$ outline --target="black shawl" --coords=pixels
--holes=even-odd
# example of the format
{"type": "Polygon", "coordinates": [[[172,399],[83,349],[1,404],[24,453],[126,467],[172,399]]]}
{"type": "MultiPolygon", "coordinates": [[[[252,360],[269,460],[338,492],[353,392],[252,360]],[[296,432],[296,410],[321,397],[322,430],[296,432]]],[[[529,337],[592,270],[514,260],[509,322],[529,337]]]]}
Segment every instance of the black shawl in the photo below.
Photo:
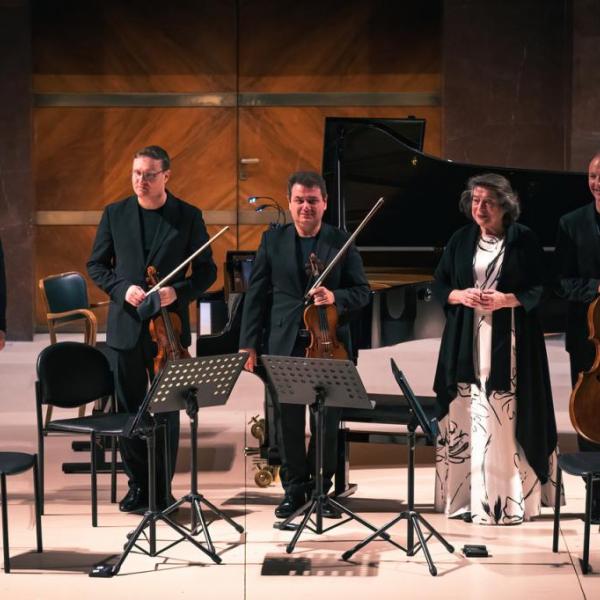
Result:
{"type": "MultiPolygon", "coordinates": [[[[548,480],[548,458],[558,444],[547,358],[543,334],[536,311],[543,293],[543,251],[534,233],[522,224],[513,224],[507,227],[505,253],[497,290],[516,295],[522,305],[514,309],[515,323],[517,384],[516,388],[517,410],[516,437],[524,452],[529,463],[543,484],[548,480]]],[[[442,339],[434,383],[440,418],[448,413],[449,404],[456,396],[458,383],[476,383],[473,356],[473,310],[462,305],[451,305],[446,302],[452,289],[465,289],[474,285],[473,260],[480,228],[473,223],[458,230],[450,239],[435,273],[434,293],[445,309],[446,323],[442,339]]],[[[492,349],[491,370],[486,391],[510,391],[511,309],[495,310],[492,317],[492,349]]]]}

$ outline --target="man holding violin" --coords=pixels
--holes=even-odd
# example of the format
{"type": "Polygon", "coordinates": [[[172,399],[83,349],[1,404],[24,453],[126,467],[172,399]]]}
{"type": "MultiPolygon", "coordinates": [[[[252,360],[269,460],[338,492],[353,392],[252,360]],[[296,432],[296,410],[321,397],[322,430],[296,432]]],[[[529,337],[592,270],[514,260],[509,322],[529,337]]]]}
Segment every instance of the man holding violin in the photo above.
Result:
{"type": "MultiPolygon", "coordinates": [[[[589,306],[600,295],[600,151],[593,156],[588,168],[588,185],[595,201],[565,215],[560,219],[558,236],[555,253],[559,283],[559,294],[568,300],[566,339],[566,349],[569,354],[572,384],[574,388],[580,373],[591,369],[595,356],[595,347],[588,337],[587,315],[589,306]]],[[[595,482],[592,497],[592,522],[600,524],[600,485],[595,482]]],[[[581,451],[600,452],[600,446],[578,435],[578,444],[581,451]]]]}
{"type": "MultiPolygon", "coordinates": [[[[200,209],[177,198],[165,188],[171,176],[169,155],[160,146],[147,146],[134,155],[132,170],[133,195],[105,207],[87,266],[90,277],[110,298],[107,328],[107,343],[115,352],[114,366],[117,394],[121,410],[134,414],[142,402],[154,373],[153,359],[157,352],[156,344],[151,339],[148,320],[141,320],[136,309],[146,297],[146,273],[149,266],[154,266],[159,274],[166,275],[209,239],[200,209]]],[[[178,315],[181,325],[181,346],[190,346],[189,304],[216,280],[216,267],[209,247],[191,262],[191,275],[186,277],[185,270],[180,271],[167,286],[160,289],[160,304],[178,315]]],[[[124,512],[143,512],[148,505],[148,473],[146,444],[144,440],[121,438],[120,448],[125,470],[129,478],[129,490],[118,506],[124,512]]],[[[157,455],[157,496],[159,509],[170,503],[170,481],[164,481],[166,450],[159,443],[157,455]]],[[[166,413],[168,438],[169,474],[174,475],[179,434],[179,413],[166,413]]]]}
{"type": "MultiPolygon", "coordinates": [[[[310,341],[311,332],[306,329],[303,321],[304,299],[313,282],[310,276],[309,259],[312,253],[325,266],[333,259],[348,238],[348,234],[321,221],[327,206],[327,194],[324,180],[318,173],[301,171],[289,176],[287,194],[293,223],[264,233],[255,260],[249,286],[245,297],[240,338],[240,350],[249,353],[246,369],[253,371],[257,363],[257,355],[261,350],[266,354],[289,356],[304,356],[310,341]]],[[[314,423],[311,417],[311,438],[307,454],[305,443],[305,406],[282,404],[277,407],[277,422],[278,444],[282,463],[281,476],[285,496],[274,512],[278,518],[286,518],[303,505],[314,487],[314,462],[315,456],[314,423]]],[[[352,244],[321,285],[312,290],[310,295],[316,306],[335,305],[342,320],[346,314],[367,304],[369,299],[369,287],[358,251],[352,244]]],[[[327,409],[323,472],[325,491],[330,487],[336,466],[337,431],[339,424],[339,410],[327,409]]],[[[336,335],[350,355],[350,333],[347,325],[340,325],[336,335]]],[[[323,515],[333,517],[339,516],[327,505],[323,515]]]]}

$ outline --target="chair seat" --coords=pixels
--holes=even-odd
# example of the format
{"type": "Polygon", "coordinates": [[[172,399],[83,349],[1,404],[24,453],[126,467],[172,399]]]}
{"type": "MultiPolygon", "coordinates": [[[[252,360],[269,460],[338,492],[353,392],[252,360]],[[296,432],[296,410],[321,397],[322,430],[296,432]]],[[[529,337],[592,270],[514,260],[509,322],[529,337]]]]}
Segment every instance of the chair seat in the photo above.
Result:
{"type": "Polygon", "coordinates": [[[559,455],[558,461],[561,469],[569,474],[577,476],[584,476],[592,474],[600,474],[600,452],[576,452],[574,453],[568,453],[559,455]]]}
{"type": "Polygon", "coordinates": [[[119,414],[104,414],[87,416],[83,417],[57,420],[51,421],[47,427],[47,431],[86,433],[90,434],[95,433],[109,435],[120,435],[127,426],[131,419],[135,418],[135,415],[124,413],[119,414]]]}
{"type": "Polygon", "coordinates": [[[16,452],[0,452],[0,473],[7,475],[12,475],[21,473],[33,467],[35,460],[35,455],[26,453],[16,452]]]}

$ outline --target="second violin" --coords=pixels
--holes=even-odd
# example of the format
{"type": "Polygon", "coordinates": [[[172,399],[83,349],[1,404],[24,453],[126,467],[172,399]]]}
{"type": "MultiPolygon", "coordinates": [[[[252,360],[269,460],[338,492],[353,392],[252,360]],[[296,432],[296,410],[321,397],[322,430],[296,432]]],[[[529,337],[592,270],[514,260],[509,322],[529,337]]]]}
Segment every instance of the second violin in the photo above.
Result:
{"type": "MultiPolygon", "coordinates": [[[[310,304],[304,311],[303,317],[305,325],[310,333],[310,344],[306,349],[306,357],[313,358],[348,359],[348,352],[342,343],[337,339],[336,332],[338,324],[338,313],[335,305],[325,305],[325,306],[310,304]]],[[[315,280],[319,277],[320,271],[317,258],[315,254],[311,252],[309,259],[312,275],[315,280]]]]}
{"type": "MultiPolygon", "coordinates": [[[[169,312],[165,307],[161,307],[159,314],[151,320],[149,327],[150,333],[152,340],[157,346],[157,353],[154,359],[154,372],[157,373],[166,365],[168,361],[190,357],[188,350],[182,346],[180,340],[181,338],[182,326],[180,318],[176,313],[169,312]]],[[[154,287],[158,282],[158,275],[154,266],[147,267],[147,284],[154,287]]]]}

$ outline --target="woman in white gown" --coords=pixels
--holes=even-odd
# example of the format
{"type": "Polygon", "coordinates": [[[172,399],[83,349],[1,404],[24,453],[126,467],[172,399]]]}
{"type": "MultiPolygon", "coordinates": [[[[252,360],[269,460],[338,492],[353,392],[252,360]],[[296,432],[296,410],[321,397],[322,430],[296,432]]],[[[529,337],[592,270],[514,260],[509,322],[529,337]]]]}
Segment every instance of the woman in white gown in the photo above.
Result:
{"type": "Polygon", "coordinates": [[[518,198],[505,178],[494,173],[472,177],[461,197],[460,207],[473,222],[457,231],[449,241],[435,274],[435,294],[444,305],[447,319],[440,351],[434,386],[440,410],[440,435],[437,442],[435,504],[437,510],[482,524],[513,525],[538,515],[542,504],[551,505],[553,501],[556,464],[556,429],[544,339],[536,310],[542,296],[543,268],[543,251],[533,231],[515,222],[519,215],[518,198]]]}

